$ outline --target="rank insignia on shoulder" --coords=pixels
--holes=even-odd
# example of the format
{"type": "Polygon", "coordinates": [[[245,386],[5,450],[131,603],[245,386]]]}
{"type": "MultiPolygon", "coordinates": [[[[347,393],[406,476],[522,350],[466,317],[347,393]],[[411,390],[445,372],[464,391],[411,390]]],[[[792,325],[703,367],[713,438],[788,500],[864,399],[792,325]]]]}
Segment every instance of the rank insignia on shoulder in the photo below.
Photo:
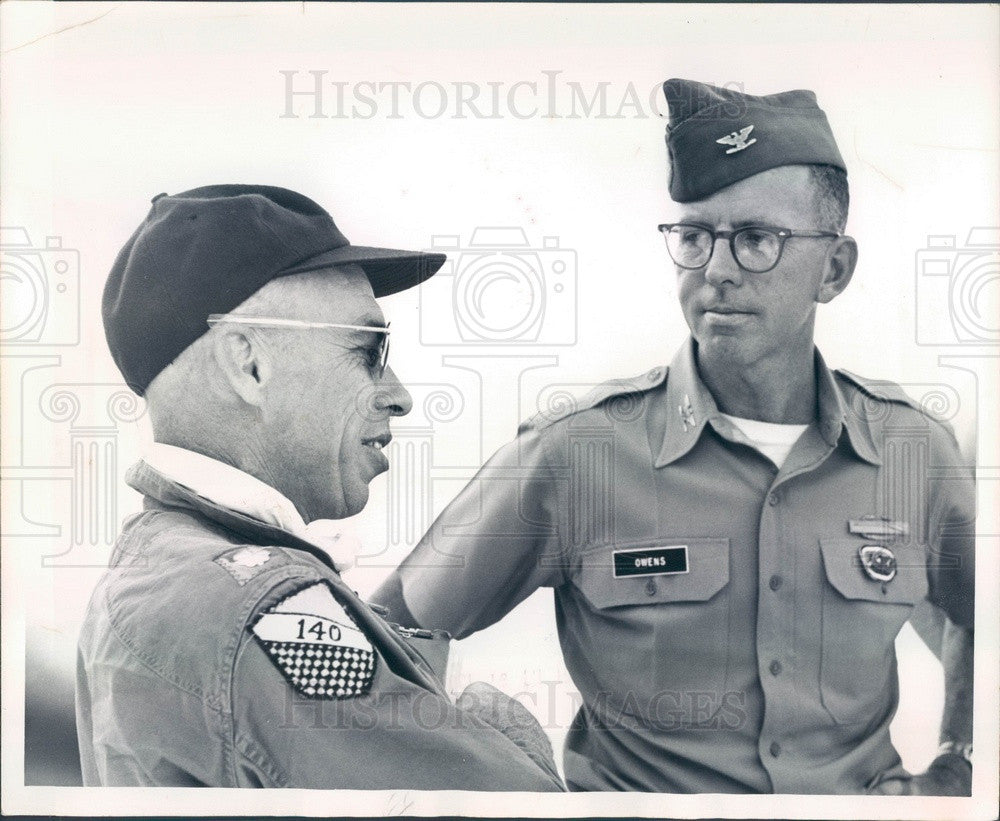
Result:
{"type": "Polygon", "coordinates": [[[249,545],[228,551],[215,557],[214,562],[226,570],[237,582],[241,587],[265,569],[266,565],[272,560],[272,549],[254,545],[249,545]]]}
{"type": "Polygon", "coordinates": [[[374,677],[377,657],[372,645],[347,612],[335,599],[329,586],[323,582],[319,582],[288,596],[258,618],[251,629],[284,677],[303,695],[314,698],[347,698],[362,695],[369,691],[374,677]]]}
{"type": "Polygon", "coordinates": [[[885,546],[879,545],[864,545],[859,550],[859,556],[865,573],[873,580],[884,584],[890,581],[895,577],[897,570],[897,560],[892,550],[885,546]]]}

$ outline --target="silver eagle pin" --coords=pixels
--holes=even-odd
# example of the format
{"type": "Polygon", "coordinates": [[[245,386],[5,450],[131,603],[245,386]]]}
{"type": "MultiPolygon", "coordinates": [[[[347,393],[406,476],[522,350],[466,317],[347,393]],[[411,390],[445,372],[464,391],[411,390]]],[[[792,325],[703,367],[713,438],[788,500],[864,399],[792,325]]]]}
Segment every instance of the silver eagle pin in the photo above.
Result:
{"type": "Polygon", "coordinates": [[[685,432],[690,428],[696,427],[696,420],[689,395],[685,394],[683,398],[683,403],[678,406],[678,412],[681,418],[685,432]]]}
{"type": "Polygon", "coordinates": [[[718,144],[733,146],[724,153],[731,154],[744,150],[757,141],[756,138],[746,139],[754,129],[754,125],[750,125],[738,131],[735,131],[726,136],[716,140],[718,144]]]}

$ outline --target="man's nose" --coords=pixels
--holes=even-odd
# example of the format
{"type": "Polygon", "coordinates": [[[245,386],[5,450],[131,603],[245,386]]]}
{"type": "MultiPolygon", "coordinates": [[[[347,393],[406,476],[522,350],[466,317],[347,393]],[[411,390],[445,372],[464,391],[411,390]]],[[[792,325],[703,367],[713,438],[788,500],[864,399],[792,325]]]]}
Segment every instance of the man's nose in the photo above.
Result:
{"type": "Polygon", "coordinates": [[[378,385],[375,400],[377,407],[381,410],[387,410],[391,416],[406,416],[412,409],[412,397],[396,376],[392,368],[387,366],[382,378],[378,385]]]}
{"type": "Polygon", "coordinates": [[[706,281],[714,286],[719,287],[727,283],[734,285],[738,285],[742,282],[743,272],[733,255],[729,240],[721,237],[716,237],[712,255],[705,267],[704,273],[706,281]]]}

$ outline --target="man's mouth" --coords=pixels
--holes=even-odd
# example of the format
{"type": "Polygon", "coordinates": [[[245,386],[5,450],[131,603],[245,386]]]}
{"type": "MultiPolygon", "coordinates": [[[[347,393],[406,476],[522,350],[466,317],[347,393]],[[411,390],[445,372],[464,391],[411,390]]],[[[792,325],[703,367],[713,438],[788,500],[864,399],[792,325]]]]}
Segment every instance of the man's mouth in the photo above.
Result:
{"type": "Polygon", "coordinates": [[[391,434],[387,433],[375,437],[364,439],[362,440],[362,444],[381,452],[388,444],[392,439],[391,434]]]}
{"type": "Polygon", "coordinates": [[[739,310],[730,306],[716,305],[704,307],[704,313],[729,314],[743,314],[750,312],[739,310]]]}

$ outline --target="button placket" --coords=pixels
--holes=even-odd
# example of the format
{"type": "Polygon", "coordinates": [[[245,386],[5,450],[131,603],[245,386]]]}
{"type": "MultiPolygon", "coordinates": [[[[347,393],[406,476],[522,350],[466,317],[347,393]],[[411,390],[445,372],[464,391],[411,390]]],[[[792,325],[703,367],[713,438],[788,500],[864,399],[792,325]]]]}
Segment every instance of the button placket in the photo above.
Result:
{"type": "MultiPolygon", "coordinates": [[[[783,754],[782,744],[776,740],[766,741],[792,722],[789,710],[793,702],[789,688],[796,686],[792,676],[780,659],[789,648],[788,637],[794,615],[791,610],[794,601],[793,590],[787,586],[793,579],[794,554],[788,543],[790,536],[783,525],[785,518],[794,517],[793,511],[786,508],[788,497],[786,488],[772,486],[764,497],[758,534],[760,576],[758,583],[762,592],[758,599],[757,655],[760,662],[759,671],[765,706],[765,716],[761,731],[761,751],[766,769],[781,767],[777,760],[783,754]]],[[[771,773],[772,783],[777,775],[771,773]]]]}

